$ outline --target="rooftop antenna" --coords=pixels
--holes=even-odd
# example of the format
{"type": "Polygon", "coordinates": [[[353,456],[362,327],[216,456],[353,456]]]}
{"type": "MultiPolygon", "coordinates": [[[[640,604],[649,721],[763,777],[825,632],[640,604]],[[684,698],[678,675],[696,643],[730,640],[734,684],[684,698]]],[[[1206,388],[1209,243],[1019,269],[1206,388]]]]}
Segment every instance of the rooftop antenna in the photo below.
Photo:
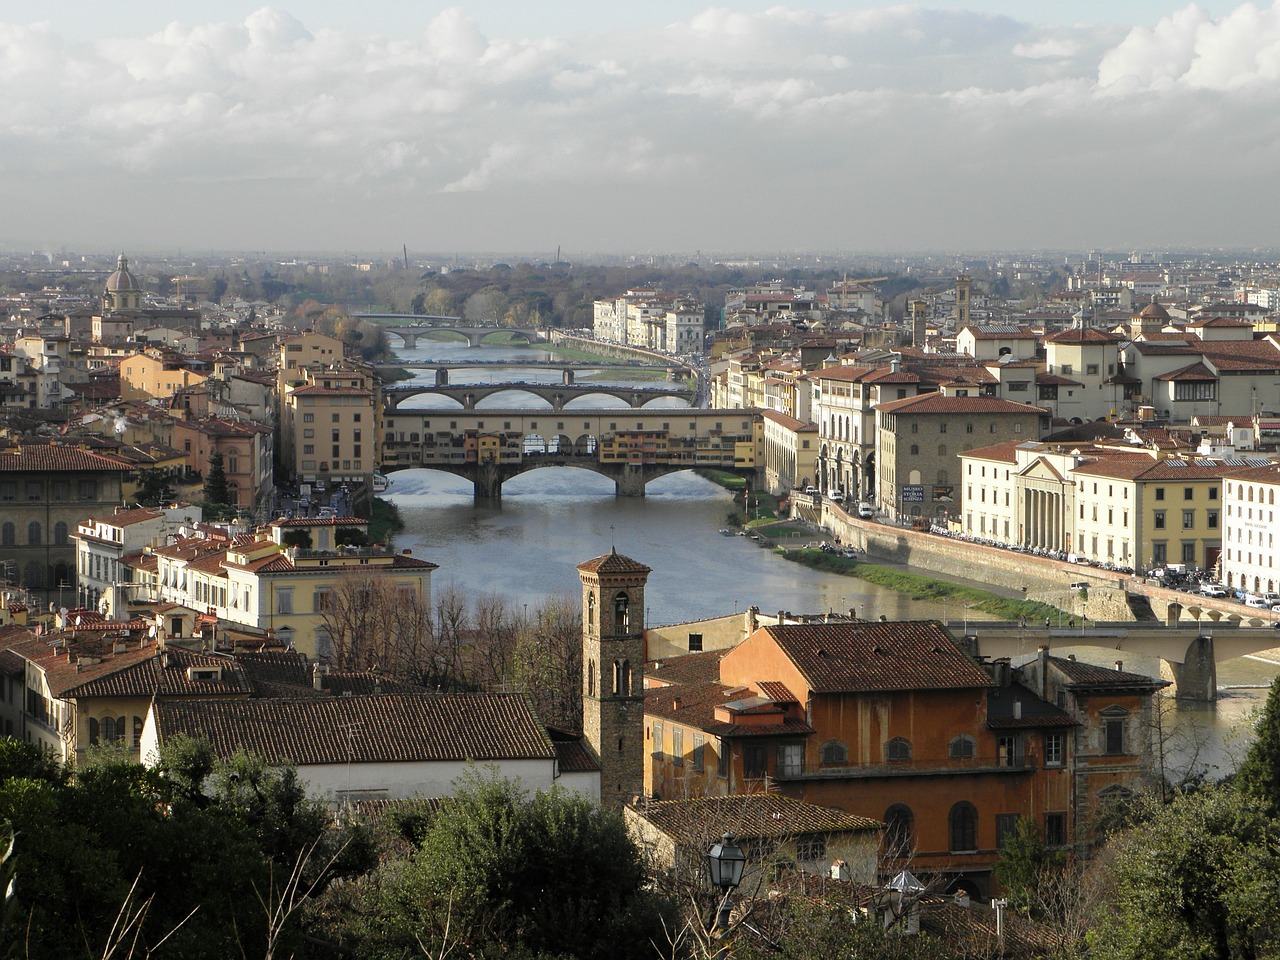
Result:
{"type": "Polygon", "coordinates": [[[340,725],[340,729],[345,731],[347,735],[348,746],[347,781],[347,801],[350,802],[351,786],[351,779],[353,748],[354,738],[356,734],[363,725],[363,721],[352,721],[340,725]]]}
{"type": "Polygon", "coordinates": [[[611,524],[609,528],[611,532],[611,547],[615,553],[616,551],[616,538],[614,534],[615,526],[611,524]]]}

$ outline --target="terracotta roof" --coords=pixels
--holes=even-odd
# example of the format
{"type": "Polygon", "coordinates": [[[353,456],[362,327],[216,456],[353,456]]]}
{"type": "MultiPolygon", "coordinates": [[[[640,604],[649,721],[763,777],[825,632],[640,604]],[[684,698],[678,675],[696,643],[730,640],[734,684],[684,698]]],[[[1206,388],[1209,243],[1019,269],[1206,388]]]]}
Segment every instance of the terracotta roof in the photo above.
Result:
{"type": "Polygon", "coordinates": [[[651,572],[650,568],[639,562],[617,553],[615,548],[610,552],[579,564],[576,569],[581,572],[588,573],[621,575],[626,574],[647,574],[651,572]]]}
{"type": "Polygon", "coordinates": [[[1011,464],[1016,464],[1017,460],[1016,452],[1021,445],[1029,441],[1013,440],[960,453],[962,457],[1001,462],[1011,464]]]}
{"type": "Polygon", "coordinates": [[[1045,412],[1037,407],[995,397],[950,397],[935,392],[909,397],[876,404],[875,408],[878,412],[920,414],[1023,414],[1039,416],[1045,412]]]}
{"type": "Polygon", "coordinates": [[[24,447],[15,452],[0,453],[0,472],[98,472],[111,471],[126,472],[131,469],[130,465],[118,459],[92,453],[73,447],[54,445],[34,445],[24,447]]]}
{"type": "Polygon", "coordinates": [[[817,425],[804,421],[781,412],[769,409],[762,412],[763,418],[777,423],[787,429],[797,432],[817,432],[817,425]]]}
{"type": "Polygon", "coordinates": [[[792,662],[815,692],[826,693],[978,688],[990,687],[991,681],[986,672],[956,646],[949,633],[936,621],[893,621],[828,624],[764,626],[753,637],[765,632],[792,662]]]}
{"type": "Polygon", "coordinates": [[[723,650],[712,650],[686,654],[647,663],[645,667],[645,679],[653,679],[664,685],[680,685],[694,683],[706,683],[718,681],[720,660],[727,651],[723,650]]]}
{"type": "Polygon", "coordinates": [[[1071,328],[1060,331],[1045,338],[1045,343],[1086,345],[1091,344],[1101,345],[1120,342],[1124,338],[1119,335],[1110,333],[1094,327],[1084,327],[1082,328],[1071,328]]]}
{"type": "Polygon", "coordinates": [[[195,653],[173,646],[162,652],[151,646],[147,651],[150,656],[65,690],[64,697],[172,697],[248,696],[250,684],[244,671],[232,660],[225,656],[195,653]],[[188,668],[201,669],[220,668],[220,677],[215,680],[192,680],[188,668]]]}
{"type": "Polygon", "coordinates": [[[688,844],[701,844],[706,840],[709,824],[717,831],[728,831],[740,839],[780,838],[807,835],[881,830],[884,825],[879,821],[775,794],[744,795],[643,802],[630,808],[678,842],[688,844]]]}
{"type": "Polygon", "coordinates": [[[212,700],[159,702],[154,705],[161,742],[178,735],[206,738],[221,758],[243,750],[259,754],[270,763],[292,762],[299,765],[387,762],[555,759],[555,750],[524,694],[384,694],[380,695],[286,700],[212,700]],[[355,722],[360,736],[349,739],[344,731],[355,722]]]}
{"type": "Polygon", "coordinates": [[[310,517],[286,518],[282,517],[269,523],[270,527],[293,528],[339,526],[367,526],[369,521],[360,517],[332,517],[328,518],[310,517]]]}
{"type": "Polygon", "coordinates": [[[1146,676],[1094,665],[1075,660],[1051,656],[1048,660],[1066,676],[1071,687],[1086,687],[1090,686],[1109,687],[1123,686],[1127,687],[1156,689],[1170,685],[1169,682],[1146,676]]]}
{"type": "Polygon", "coordinates": [[[1156,376],[1153,380],[1164,381],[1216,381],[1219,377],[1202,362],[1197,362],[1181,369],[1156,376]]]}
{"type": "Polygon", "coordinates": [[[1081,382],[1072,379],[1058,374],[1044,372],[1036,375],[1036,381],[1038,385],[1080,386],[1081,382]]]}

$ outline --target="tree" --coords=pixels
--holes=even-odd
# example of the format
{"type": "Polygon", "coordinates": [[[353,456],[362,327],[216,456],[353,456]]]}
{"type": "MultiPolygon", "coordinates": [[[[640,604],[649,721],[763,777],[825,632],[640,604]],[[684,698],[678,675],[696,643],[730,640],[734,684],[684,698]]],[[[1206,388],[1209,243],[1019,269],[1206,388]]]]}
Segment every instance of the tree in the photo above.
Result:
{"type": "Polygon", "coordinates": [[[527,795],[517,783],[474,771],[460,779],[454,796],[444,802],[409,861],[384,870],[366,909],[372,937],[362,944],[362,955],[376,957],[437,954],[446,943],[456,943],[466,956],[496,956],[521,947],[529,956],[569,956],[583,960],[652,957],[671,905],[649,886],[641,856],[619,814],[604,810],[586,798],[557,791],[527,795]]]}
{"type": "Polygon", "coordinates": [[[136,500],[139,505],[152,507],[167,505],[173,501],[174,496],[168,475],[160,470],[152,468],[144,468],[139,470],[137,475],[138,489],[136,500]]]}
{"type": "Polygon", "coordinates": [[[231,505],[232,501],[225,471],[223,454],[219,451],[215,451],[210,457],[204,480],[203,491],[203,496],[206,503],[215,507],[223,507],[231,505]]]}
{"type": "Polygon", "coordinates": [[[1171,960],[1226,960],[1273,956],[1280,950],[1280,924],[1273,906],[1280,895],[1280,834],[1257,800],[1236,790],[1220,787],[1177,796],[1167,806],[1148,801],[1145,821],[1112,840],[1110,854],[1115,857],[1109,887],[1087,938],[1094,955],[1125,960],[1159,957],[1171,960]]]}
{"type": "Polygon", "coordinates": [[[1272,682],[1268,697],[1255,726],[1254,739],[1244,760],[1237,772],[1235,783],[1241,791],[1257,799],[1273,817],[1280,813],[1280,677],[1272,682]]]}
{"type": "Polygon", "coordinates": [[[1013,835],[1007,837],[1005,846],[993,869],[994,877],[1005,891],[1010,906],[1025,913],[1043,914],[1043,905],[1039,901],[1039,891],[1054,879],[1051,875],[1061,873],[1066,867],[1065,856],[1046,849],[1036,823],[1029,817],[1020,817],[1013,835]]]}

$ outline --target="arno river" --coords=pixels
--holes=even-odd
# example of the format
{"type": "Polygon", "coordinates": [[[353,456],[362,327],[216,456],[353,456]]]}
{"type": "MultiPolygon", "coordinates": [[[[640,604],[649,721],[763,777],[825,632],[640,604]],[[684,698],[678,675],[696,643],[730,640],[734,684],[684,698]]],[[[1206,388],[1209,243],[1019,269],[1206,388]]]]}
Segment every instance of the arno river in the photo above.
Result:
{"type": "MultiPolygon", "coordinates": [[[[719,534],[734,505],[730,493],[689,472],[651,482],[643,499],[615,498],[612,481],[591,472],[569,468],[545,468],[521,475],[504,484],[501,509],[475,508],[469,483],[453,475],[423,470],[397,471],[387,495],[399,508],[406,525],[396,544],[440,565],[432,581],[436,592],[453,582],[469,596],[500,594],[517,610],[537,604],[549,595],[579,596],[575,565],[613,547],[653,568],[646,593],[646,623],[666,624],[728,614],[756,605],[764,612],[810,613],[855,608],[859,617],[942,618],[961,628],[964,608],[917,601],[856,579],[822,573],[788,562],[745,538],[719,534]]],[[[1235,730],[1265,695],[1265,687],[1280,670],[1280,664],[1245,658],[1218,665],[1223,697],[1214,705],[1180,705],[1174,724],[1182,741],[1207,741],[1208,762],[1226,773],[1242,748],[1235,730]]],[[[421,341],[416,349],[399,351],[400,359],[445,361],[555,359],[541,350],[515,347],[468,348],[465,343],[421,341]]],[[[486,365],[450,372],[451,382],[560,382],[559,372],[486,365]]],[[[498,395],[480,403],[480,407],[546,406],[529,395],[498,395]]],[[[583,397],[569,407],[610,407],[617,402],[605,397],[583,397]]],[[[1158,673],[1157,663],[1126,658],[1125,670],[1158,673]]],[[[1078,655],[1110,666],[1111,659],[1082,647],[1078,655]]],[[[614,383],[629,382],[623,370],[600,373],[614,383]]],[[[453,401],[418,398],[421,406],[454,406],[453,401]]],[[[579,368],[575,376],[581,385],[592,372],[579,368]]],[[[433,381],[433,371],[415,371],[423,380],[433,381]]],[[[683,405],[676,401],[655,400],[652,405],[683,405]]]]}

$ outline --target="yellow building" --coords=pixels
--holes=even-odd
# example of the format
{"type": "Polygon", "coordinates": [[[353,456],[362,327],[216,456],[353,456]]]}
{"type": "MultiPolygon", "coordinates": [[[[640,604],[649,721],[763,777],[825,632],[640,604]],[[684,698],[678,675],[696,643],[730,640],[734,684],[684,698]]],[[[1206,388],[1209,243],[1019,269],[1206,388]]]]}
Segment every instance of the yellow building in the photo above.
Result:
{"type": "Polygon", "coordinates": [[[120,364],[120,387],[122,400],[142,400],[154,398],[167,398],[178,392],[204,383],[209,377],[194,365],[192,359],[158,350],[150,350],[123,359],[120,364]]]}
{"type": "Polygon", "coordinates": [[[363,483],[376,471],[379,460],[380,391],[369,366],[349,361],[339,361],[326,366],[309,366],[298,368],[298,380],[285,385],[282,396],[281,417],[281,465],[301,482],[338,484],[346,482],[363,483]]]}

